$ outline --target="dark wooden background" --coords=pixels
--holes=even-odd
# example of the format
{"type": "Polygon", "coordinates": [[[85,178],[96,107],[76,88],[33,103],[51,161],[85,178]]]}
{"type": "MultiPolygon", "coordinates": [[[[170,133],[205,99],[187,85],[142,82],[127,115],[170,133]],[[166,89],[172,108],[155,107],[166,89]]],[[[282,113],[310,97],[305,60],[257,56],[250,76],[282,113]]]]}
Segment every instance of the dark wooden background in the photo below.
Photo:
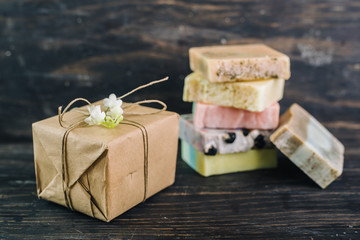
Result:
{"type": "Polygon", "coordinates": [[[252,238],[359,239],[360,223],[360,166],[359,162],[360,122],[360,1],[278,1],[227,0],[185,1],[106,1],[94,0],[80,1],[58,0],[0,0],[0,143],[0,239],[117,239],[189,239],[252,238]],[[286,82],[284,99],[280,102],[283,112],[292,102],[297,102],[313,114],[346,145],[344,175],[325,190],[321,190],[282,156],[280,169],[226,175],[212,178],[201,178],[179,160],[175,185],[152,198],[108,224],[97,221],[36,198],[31,139],[31,123],[56,114],[58,105],[65,105],[75,97],[85,97],[92,101],[101,99],[113,92],[119,95],[147,82],[167,76],[171,77],[168,82],[150,88],[128,97],[128,101],[156,98],[167,102],[169,109],[181,113],[190,112],[191,104],[182,102],[183,79],[189,73],[188,48],[195,46],[222,44],[257,43],[263,42],[289,55],[291,59],[292,78],[286,82]]]}

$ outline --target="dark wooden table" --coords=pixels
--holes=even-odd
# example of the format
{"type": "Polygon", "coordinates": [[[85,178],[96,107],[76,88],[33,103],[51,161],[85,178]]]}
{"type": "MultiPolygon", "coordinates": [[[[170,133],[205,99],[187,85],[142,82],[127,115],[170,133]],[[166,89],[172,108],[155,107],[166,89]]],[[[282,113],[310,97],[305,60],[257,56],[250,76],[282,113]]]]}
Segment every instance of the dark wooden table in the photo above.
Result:
{"type": "Polygon", "coordinates": [[[4,144],[0,146],[0,239],[241,239],[360,239],[360,166],[358,145],[359,143],[360,129],[340,129],[332,128],[332,131],[346,144],[345,166],[343,175],[323,191],[283,156],[279,155],[279,169],[265,170],[224,175],[205,178],[197,174],[178,158],[176,180],[175,184],[110,222],[106,223],[46,201],[38,199],[36,195],[32,145],[27,143],[23,144],[4,144]]]}
{"type": "Polygon", "coordinates": [[[0,239],[244,239],[360,239],[360,61],[360,4],[358,0],[337,1],[329,0],[280,1],[244,0],[179,0],[175,1],[153,0],[89,0],[85,1],[63,0],[0,0],[0,239]],[[167,103],[170,110],[182,113],[190,112],[191,104],[181,100],[184,77],[189,74],[188,49],[194,46],[228,44],[258,43],[260,41],[290,56],[292,76],[286,83],[284,97],[280,102],[282,112],[294,102],[299,103],[334,133],[344,144],[346,149],[343,175],[323,191],[283,156],[279,155],[279,169],[241,173],[205,178],[199,176],[178,158],[176,181],[174,185],[127,212],[110,223],[105,223],[43,200],[38,200],[36,194],[31,136],[31,123],[56,114],[58,105],[64,105],[76,97],[84,97],[92,101],[102,99],[112,92],[121,95],[140,85],[165,76],[171,77],[168,82],[143,90],[125,99],[130,102],[146,99],[158,99],[167,103]]]}

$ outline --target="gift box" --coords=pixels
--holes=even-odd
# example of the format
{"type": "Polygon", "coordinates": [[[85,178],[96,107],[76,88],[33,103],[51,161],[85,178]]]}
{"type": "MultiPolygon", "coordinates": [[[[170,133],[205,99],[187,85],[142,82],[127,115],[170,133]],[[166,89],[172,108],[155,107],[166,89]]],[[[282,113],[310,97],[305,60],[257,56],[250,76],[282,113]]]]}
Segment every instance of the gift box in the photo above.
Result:
{"type": "MultiPolygon", "coordinates": [[[[110,129],[100,126],[83,126],[72,129],[61,127],[57,116],[40,121],[33,124],[34,155],[37,187],[37,193],[39,198],[48,200],[99,219],[108,222],[141,202],[174,183],[178,142],[179,115],[174,112],[164,111],[153,114],[155,109],[137,105],[133,105],[130,110],[141,115],[124,115],[124,121],[114,128],[110,129]]],[[[83,118],[81,111],[87,108],[83,107],[79,109],[74,109],[66,113],[63,120],[70,123],[83,118]]]]}

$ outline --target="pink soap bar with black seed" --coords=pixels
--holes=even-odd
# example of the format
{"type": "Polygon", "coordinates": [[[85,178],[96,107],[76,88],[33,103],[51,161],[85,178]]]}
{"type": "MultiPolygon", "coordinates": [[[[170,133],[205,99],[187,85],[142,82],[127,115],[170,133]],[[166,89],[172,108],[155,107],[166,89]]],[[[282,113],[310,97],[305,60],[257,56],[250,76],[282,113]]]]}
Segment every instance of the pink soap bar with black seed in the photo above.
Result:
{"type": "Polygon", "coordinates": [[[234,128],[258,129],[267,130],[274,129],[278,126],[279,120],[280,105],[276,102],[271,105],[263,111],[259,112],[253,112],[241,109],[231,107],[227,107],[216,105],[197,102],[195,103],[194,114],[193,112],[194,117],[193,121],[195,126],[201,128],[227,128],[225,129],[234,128]]]}

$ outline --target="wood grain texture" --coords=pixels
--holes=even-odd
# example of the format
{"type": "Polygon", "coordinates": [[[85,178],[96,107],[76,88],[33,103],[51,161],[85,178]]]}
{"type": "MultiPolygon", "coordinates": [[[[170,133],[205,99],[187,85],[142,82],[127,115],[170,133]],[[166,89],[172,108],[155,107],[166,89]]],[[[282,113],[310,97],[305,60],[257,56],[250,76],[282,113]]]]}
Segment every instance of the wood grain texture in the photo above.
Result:
{"type": "MultiPolygon", "coordinates": [[[[284,157],[280,155],[280,165],[278,169],[247,172],[204,178],[197,174],[178,158],[176,180],[175,184],[110,222],[106,223],[46,201],[37,199],[36,193],[32,147],[30,143],[0,145],[0,239],[358,239],[360,230],[360,164],[358,160],[359,151],[356,144],[349,144],[345,158],[345,166],[343,175],[325,190],[321,189],[284,157]]],[[[343,131],[335,131],[344,143],[352,143],[353,129],[343,131]]]]}
{"type": "Polygon", "coordinates": [[[253,239],[358,239],[360,228],[360,165],[359,161],[360,151],[360,60],[360,2],[355,0],[341,1],[322,0],[284,1],[237,0],[175,1],[156,0],[148,1],[89,0],[85,1],[53,0],[0,0],[0,142],[5,143],[0,146],[0,239],[253,239]],[[170,110],[185,113],[191,112],[191,104],[182,102],[183,79],[189,72],[188,49],[194,46],[263,42],[289,55],[291,59],[292,78],[286,82],[284,99],[280,102],[282,112],[294,102],[299,103],[334,133],[346,146],[344,174],[324,191],[320,189],[284,157],[280,156],[279,169],[233,174],[208,178],[200,177],[179,159],[175,185],[167,189],[127,212],[110,223],[104,223],[37,198],[36,194],[31,137],[31,123],[56,114],[58,105],[64,105],[76,97],[84,97],[92,101],[104,98],[111,92],[121,94],[149,81],[170,76],[169,81],[129,96],[128,101],[156,98],[167,102],[170,110]],[[9,142],[25,142],[15,144],[9,142]]]}
{"type": "Polygon", "coordinates": [[[190,104],[181,101],[184,77],[190,72],[188,60],[188,48],[195,46],[263,42],[289,55],[291,59],[292,78],[287,82],[285,96],[281,104],[283,110],[293,102],[298,102],[319,117],[321,121],[340,121],[353,124],[360,121],[360,84],[358,80],[360,71],[360,33],[359,29],[360,3],[354,0],[344,1],[317,0],[297,1],[262,1],[258,0],[222,1],[213,0],[207,1],[139,1],[91,0],[87,1],[49,0],[0,0],[0,142],[31,140],[31,123],[56,114],[58,105],[64,105],[76,97],[85,97],[92,101],[104,98],[112,92],[122,94],[146,82],[170,75],[170,81],[161,85],[152,87],[127,98],[128,102],[142,99],[157,98],[167,102],[170,110],[185,113],[190,111],[190,104]]]}

